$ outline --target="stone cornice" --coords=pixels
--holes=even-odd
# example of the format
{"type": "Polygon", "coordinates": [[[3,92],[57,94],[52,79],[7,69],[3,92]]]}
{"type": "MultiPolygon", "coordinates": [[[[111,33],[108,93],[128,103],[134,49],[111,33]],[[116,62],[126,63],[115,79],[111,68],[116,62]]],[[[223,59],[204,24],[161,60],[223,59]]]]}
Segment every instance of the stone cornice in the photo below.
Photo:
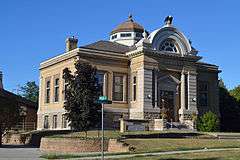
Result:
{"type": "Polygon", "coordinates": [[[70,59],[77,56],[81,56],[82,54],[89,55],[97,57],[103,57],[107,59],[117,59],[128,60],[128,57],[124,54],[116,53],[112,52],[102,51],[92,49],[82,48],[77,48],[73,50],[49,59],[41,63],[40,64],[40,70],[55,64],[62,62],[62,61],[70,59]]]}
{"type": "Polygon", "coordinates": [[[126,53],[127,56],[129,56],[129,58],[133,58],[144,54],[145,55],[150,55],[155,57],[162,58],[175,59],[176,61],[176,58],[180,60],[187,61],[196,62],[202,58],[203,57],[192,55],[187,55],[183,56],[179,54],[167,53],[160,51],[153,50],[143,46],[139,47],[136,50],[132,51],[126,53]]]}

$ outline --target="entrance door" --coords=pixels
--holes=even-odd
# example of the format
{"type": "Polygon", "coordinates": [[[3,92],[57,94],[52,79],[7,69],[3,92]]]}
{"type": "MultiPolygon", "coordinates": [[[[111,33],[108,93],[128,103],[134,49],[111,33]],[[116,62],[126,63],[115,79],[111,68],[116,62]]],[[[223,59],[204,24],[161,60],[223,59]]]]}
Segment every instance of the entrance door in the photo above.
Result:
{"type": "Polygon", "coordinates": [[[169,121],[170,123],[171,120],[174,121],[174,91],[172,91],[160,90],[160,108],[165,109],[167,116],[166,114],[167,121],[169,121]]]}

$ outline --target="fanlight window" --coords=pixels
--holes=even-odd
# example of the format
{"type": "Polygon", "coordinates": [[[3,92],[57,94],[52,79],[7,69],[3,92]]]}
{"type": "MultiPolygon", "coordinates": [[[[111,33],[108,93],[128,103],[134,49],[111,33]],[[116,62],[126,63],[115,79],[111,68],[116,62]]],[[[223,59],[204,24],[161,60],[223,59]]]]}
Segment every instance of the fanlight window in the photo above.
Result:
{"type": "Polygon", "coordinates": [[[161,51],[165,51],[174,53],[178,53],[179,52],[177,47],[174,41],[172,40],[167,40],[165,41],[161,44],[160,49],[161,51]]]}

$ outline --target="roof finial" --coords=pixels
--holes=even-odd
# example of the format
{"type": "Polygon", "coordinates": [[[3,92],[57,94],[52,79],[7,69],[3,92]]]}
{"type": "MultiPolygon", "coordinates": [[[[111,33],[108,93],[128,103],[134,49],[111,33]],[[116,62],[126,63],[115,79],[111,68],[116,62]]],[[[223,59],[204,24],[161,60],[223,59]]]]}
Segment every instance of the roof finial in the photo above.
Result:
{"type": "Polygon", "coordinates": [[[128,20],[131,20],[132,22],[132,17],[133,17],[131,13],[129,13],[128,20]]]}
{"type": "Polygon", "coordinates": [[[148,36],[146,30],[144,29],[143,35],[142,33],[144,39],[147,39],[148,36]]]}
{"type": "Polygon", "coordinates": [[[173,20],[173,17],[169,15],[169,16],[166,17],[164,21],[165,23],[165,25],[171,25],[173,20]]]}

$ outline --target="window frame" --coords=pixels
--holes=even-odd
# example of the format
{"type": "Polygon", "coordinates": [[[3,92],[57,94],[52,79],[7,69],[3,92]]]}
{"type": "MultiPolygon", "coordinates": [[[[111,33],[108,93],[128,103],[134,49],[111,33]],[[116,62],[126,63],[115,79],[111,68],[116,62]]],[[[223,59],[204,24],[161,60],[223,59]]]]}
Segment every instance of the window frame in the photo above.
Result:
{"type": "Polygon", "coordinates": [[[133,75],[132,82],[132,101],[137,101],[137,76],[135,75],[133,75]]]}
{"type": "Polygon", "coordinates": [[[54,79],[54,98],[53,96],[54,103],[58,103],[60,100],[60,79],[61,78],[57,77],[55,78],[54,79]],[[58,80],[58,83],[56,83],[56,80],[58,80]]]}
{"type": "Polygon", "coordinates": [[[67,117],[66,119],[66,114],[62,114],[62,128],[67,128],[68,126],[67,117]]]}
{"type": "Polygon", "coordinates": [[[48,115],[44,115],[44,119],[43,126],[44,129],[49,129],[49,116],[48,115]]]}
{"type": "Polygon", "coordinates": [[[53,119],[52,123],[52,127],[53,129],[57,129],[57,122],[58,116],[57,115],[53,115],[53,117],[52,121],[53,119]]]}
{"type": "Polygon", "coordinates": [[[208,107],[209,105],[209,82],[207,81],[199,81],[198,84],[198,98],[199,96],[198,101],[199,106],[204,107],[208,107]],[[201,95],[203,94],[206,94],[205,98],[206,102],[202,103],[201,95]],[[205,89],[201,89],[201,85],[205,85],[204,86],[203,88],[205,89]]]}
{"type": "Polygon", "coordinates": [[[46,78],[45,83],[45,103],[49,104],[51,100],[51,79],[50,78],[46,78]]]}
{"type": "Polygon", "coordinates": [[[127,101],[127,86],[126,88],[127,82],[127,74],[123,73],[113,73],[112,88],[112,101],[115,102],[119,102],[126,103],[127,101]],[[115,77],[122,77],[122,82],[121,87],[122,85],[122,100],[116,99],[115,98],[115,92],[116,94],[115,89],[115,77]]]}

